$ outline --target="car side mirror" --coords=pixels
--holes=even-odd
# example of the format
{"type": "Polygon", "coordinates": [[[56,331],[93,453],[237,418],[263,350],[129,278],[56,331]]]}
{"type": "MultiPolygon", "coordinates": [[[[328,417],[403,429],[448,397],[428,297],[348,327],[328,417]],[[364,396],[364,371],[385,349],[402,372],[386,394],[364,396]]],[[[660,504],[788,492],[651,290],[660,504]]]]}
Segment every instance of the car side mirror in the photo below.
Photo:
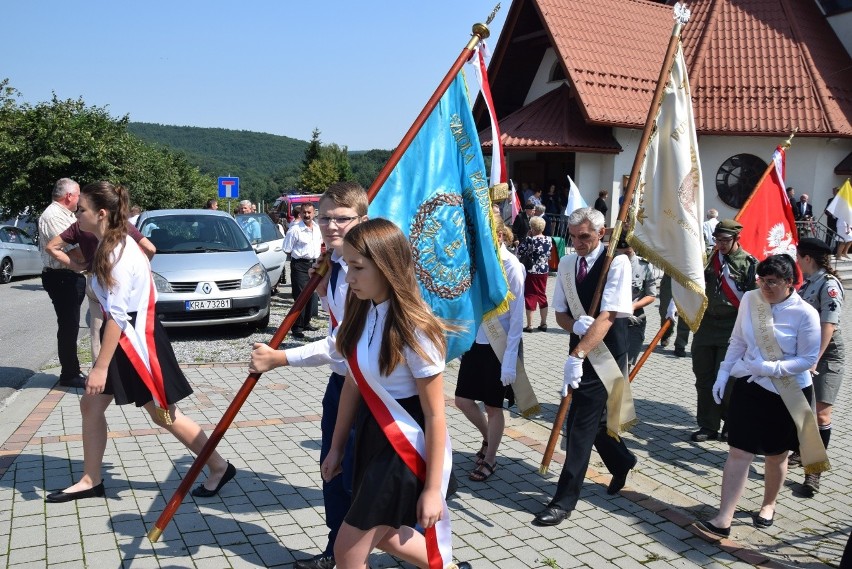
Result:
{"type": "Polygon", "coordinates": [[[256,253],[261,253],[265,252],[269,250],[269,245],[264,243],[260,243],[262,244],[257,244],[253,246],[254,249],[256,253]]]}

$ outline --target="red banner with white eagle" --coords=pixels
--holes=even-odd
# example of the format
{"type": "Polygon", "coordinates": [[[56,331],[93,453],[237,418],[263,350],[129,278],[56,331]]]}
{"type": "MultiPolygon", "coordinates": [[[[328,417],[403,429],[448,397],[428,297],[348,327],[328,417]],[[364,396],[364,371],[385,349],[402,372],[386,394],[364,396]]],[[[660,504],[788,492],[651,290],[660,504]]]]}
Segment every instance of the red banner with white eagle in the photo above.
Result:
{"type": "Polygon", "coordinates": [[[774,153],[770,164],[751,195],[735,218],[744,226],[739,236],[740,245],[760,261],[773,254],[788,253],[795,259],[798,240],[792,208],[786,193],[785,180],[785,149],[779,145],[774,153]]]}

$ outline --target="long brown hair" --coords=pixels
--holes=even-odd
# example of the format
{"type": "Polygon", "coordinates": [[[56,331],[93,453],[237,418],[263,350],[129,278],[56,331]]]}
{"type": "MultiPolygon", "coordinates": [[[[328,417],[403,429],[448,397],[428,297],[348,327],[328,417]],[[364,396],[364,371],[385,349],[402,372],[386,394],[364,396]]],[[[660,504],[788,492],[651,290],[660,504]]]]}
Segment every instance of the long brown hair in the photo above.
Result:
{"type": "MultiPolygon", "coordinates": [[[[404,362],[403,349],[408,346],[425,359],[431,358],[418,343],[416,332],[421,332],[438,348],[442,356],[446,353],[446,341],[443,332],[452,329],[432,314],[431,310],[423,300],[415,276],[411,249],[407,239],[396,225],[385,219],[378,218],[366,221],[356,226],[347,233],[345,241],[360,254],[373,261],[389,284],[389,308],[384,326],[379,361],[381,374],[387,375],[404,362]]],[[[344,320],[337,336],[337,348],[346,358],[356,350],[358,341],[362,334],[373,301],[358,299],[351,291],[346,301],[344,320]]]]}
{"type": "Polygon", "coordinates": [[[105,210],[107,214],[107,227],[96,251],[93,263],[93,271],[99,281],[108,289],[112,289],[116,282],[112,275],[113,266],[121,257],[123,253],[127,231],[127,223],[129,207],[129,199],[127,190],[122,186],[116,186],[106,181],[101,181],[88,184],[82,188],[81,194],[85,195],[91,208],[96,211],[105,210]],[[113,258],[113,253],[119,247],[118,255],[113,258]]]}

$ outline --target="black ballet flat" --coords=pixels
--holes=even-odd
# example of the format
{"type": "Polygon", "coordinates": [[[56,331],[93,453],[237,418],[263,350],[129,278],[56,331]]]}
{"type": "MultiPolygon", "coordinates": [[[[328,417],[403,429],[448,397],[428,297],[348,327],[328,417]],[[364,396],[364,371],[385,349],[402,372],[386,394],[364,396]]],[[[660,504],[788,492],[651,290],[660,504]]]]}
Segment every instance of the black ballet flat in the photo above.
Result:
{"type": "Polygon", "coordinates": [[[228,466],[225,473],[214,490],[210,490],[206,488],[201,484],[190,492],[193,497],[201,497],[206,498],[216,496],[223,486],[228,482],[235,477],[237,472],[235,467],[228,462],[228,466]]]}
{"type": "Polygon", "coordinates": [[[45,497],[45,502],[52,503],[62,503],[82,499],[96,497],[105,497],[105,491],[103,481],[99,484],[89,489],[75,492],[55,491],[45,497]]]}
{"type": "Polygon", "coordinates": [[[759,515],[759,512],[755,512],[757,513],[752,514],[753,525],[758,528],[768,528],[772,526],[774,522],[775,511],[770,518],[764,518],[759,515]]]}
{"type": "Polygon", "coordinates": [[[695,524],[700,530],[718,537],[727,538],[730,536],[730,532],[731,530],[730,526],[726,528],[717,527],[708,521],[699,521],[695,524]]]}

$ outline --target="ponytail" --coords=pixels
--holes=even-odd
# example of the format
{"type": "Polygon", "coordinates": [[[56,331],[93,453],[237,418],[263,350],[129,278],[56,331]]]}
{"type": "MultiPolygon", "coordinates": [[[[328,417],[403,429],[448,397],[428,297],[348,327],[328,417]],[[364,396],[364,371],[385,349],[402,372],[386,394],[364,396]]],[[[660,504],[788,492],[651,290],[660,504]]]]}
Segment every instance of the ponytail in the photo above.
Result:
{"type": "Polygon", "coordinates": [[[102,181],[86,185],[80,192],[87,197],[92,208],[98,211],[104,209],[107,213],[107,225],[102,239],[96,251],[93,263],[93,272],[106,289],[111,289],[115,286],[116,282],[112,274],[112,269],[123,253],[127,232],[127,222],[129,210],[129,198],[128,191],[122,185],[114,186],[110,182],[102,181]],[[113,255],[117,248],[117,255],[113,255]]]}

